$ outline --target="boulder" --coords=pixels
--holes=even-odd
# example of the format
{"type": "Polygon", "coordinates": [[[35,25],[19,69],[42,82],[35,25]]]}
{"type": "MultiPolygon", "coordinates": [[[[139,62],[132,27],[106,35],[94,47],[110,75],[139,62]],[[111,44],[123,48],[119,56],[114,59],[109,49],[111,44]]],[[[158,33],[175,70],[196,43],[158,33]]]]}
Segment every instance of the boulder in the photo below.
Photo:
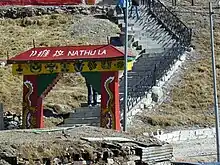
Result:
{"type": "Polygon", "coordinates": [[[114,164],[114,160],[111,158],[107,158],[107,164],[110,165],[114,164]]]}
{"type": "Polygon", "coordinates": [[[22,124],[22,120],[21,116],[14,114],[9,113],[11,112],[5,112],[4,117],[4,129],[8,130],[9,129],[16,129],[20,128],[21,124],[22,124]]]}
{"type": "Polygon", "coordinates": [[[152,102],[152,98],[150,93],[148,93],[146,97],[147,98],[144,98],[142,102],[143,102],[144,106],[144,108],[148,108],[151,104],[152,102]]]}
{"type": "Polygon", "coordinates": [[[106,14],[107,16],[111,18],[112,17],[116,15],[115,10],[116,9],[109,9],[106,14]]]}
{"type": "Polygon", "coordinates": [[[160,87],[154,86],[152,89],[152,94],[151,95],[152,101],[157,102],[162,98],[163,94],[162,88],[160,87]]]}
{"type": "Polygon", "coordinates": [[[1,62],[0,60],[0,67],[4,67],[6,64],[6,62],[1,62]]]}

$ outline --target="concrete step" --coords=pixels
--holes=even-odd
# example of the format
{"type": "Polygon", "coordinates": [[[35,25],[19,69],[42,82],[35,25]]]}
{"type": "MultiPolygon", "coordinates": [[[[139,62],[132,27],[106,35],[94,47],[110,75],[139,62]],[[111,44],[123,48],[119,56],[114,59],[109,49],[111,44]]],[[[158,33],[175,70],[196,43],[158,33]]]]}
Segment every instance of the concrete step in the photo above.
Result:
{"type": "Polygon", "coordinates": [[[60,127],[68,127],[81,126],[100,126],[100,123],[96,123],[92,124],[64,124],[57,126],[60,127]]]}
{"type": "Polygon", "coordinates": [[[159,49],[163,48],[162,45],[157,43],[157,42],[150,39],[148,40],[142,40],[138,41],[138,45],[140,45],[144,48],[149,49],[159,49]]]}
{"type": "Polygon", "coordinates": [[[131,76],[136,75],[140,76],[144,76],[150,74],[147,72],[138,72],[132,71],[134,72],[131,72],[127,75],[131,76]]]}
{"type": "Polygon", "coordinates": [[[100,122],[100,118],[68,118],[64,120],[64,124],[90,124],[88,125],[99,123],[100,122]]]}
{"type": "MultiPolygon", "coordinates": [[[[152,61],[157,60],[161,58],[166,58],[164,56],[166,55],[164,51],[163,52],[157,53],[148,53],[144,54],[137,59],[137,62],[139,60],[152,61]]],[[[166,49],[165,51],[167,51],[166,49]]]]}
{"type": "Polygon", "coordinates": [[[141,57],[137,59],[137,60],[134,64],[134,66],[139,64],[140,63],[146,63],[146,65],[149,65],[156,62],[156,61],[160,61],[166,58],[163,56],[153,55],[155,56],[148,56],[142,55],[141,57]]]}
{"type": "Polygon", "coordinates": [[[142,64],[138,64],[140,65],[133,66],[133,71],[138,72],[153,72],[155,68],[155,65],[160,63],[160,61],[154,61],[156,62],[149,63],[149,65],[144,63],[142,64]]]}
{"type": "MultiPolygon", "coordinates": [[[[128,86],[128,90],[130,91],[134,90],[134,87],[133,89],[134,85],[138,85],[139,87],[138,83],[144,78],[144,76],[140,79],[139,80],[139,81],[130,82],[128,86]]],[[[140,89],[141,87],[144,88],[145,88],[149,86],[149,84],[150,86],[152,82],[152,78],[149,78],[149,82],[147,79],[146,84],[144,84],[140,85],[140,89]]],[[[120,93],[123,93],[124,89],[123,85],[121,88],[120,86],[120,93]]]]}
{"type": "Polygon", "coordinates": [[[81,107],[74,109],[73,115],[75,112],[75,114],[80,113],[85,113],[91,111],[95,111],[99,110],[100,112],[100,105],[93,107],[81,107]]]}
{"type": "MultiPolygon", "coordinates": [[[[138,87],[140,88],[135,88],[133,85],[132,90],[127,89],[129,90],[128,91],[129,95],[133,97],[137,97],[140,93],[145,94],[145,92],[146,92],[154,85],[151,83],[150,82],[148,86],[146,82],[146,85],[142,86],[138,87]]],[[[124,93],[124,89],[120,89],[120,92],[123,93],[124,93]]],[[[122,94],[120,99],[122,99],[124,95],[123,96],[122,94]]]]}
{"type": "MultiPolygon", "coordinates": [[[[136,34],[136,32],[140,32],[142,29],[142,27],[136,26],[128,26],[128,31],[134,31],[136,34]]],[[[125,32],[125,24],[122,24],[121,31],[124,32],[125,32]]]]}
{"type": "Polygon", "coordinates": [[[97,109],[94,109],[86,111],[81,111],[79,110],[74,113],[73,112],[71,113],[70,114],[69,118],[80,118],[95,117],[100,116],[100,112],[101,108],[97,109]]]}

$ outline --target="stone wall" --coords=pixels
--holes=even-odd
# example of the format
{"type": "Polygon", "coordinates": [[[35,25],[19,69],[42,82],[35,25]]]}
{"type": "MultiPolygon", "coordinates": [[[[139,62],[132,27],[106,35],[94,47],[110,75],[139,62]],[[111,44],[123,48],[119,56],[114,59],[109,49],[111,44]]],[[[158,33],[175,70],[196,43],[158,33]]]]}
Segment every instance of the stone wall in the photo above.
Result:
{"type": "MultiPolygon", "coordinates": [[[[155,135],[152,135],[156,138],[162,141],[169,142],[179,142],[189,140],[199,139],[214,138],[216,134],[216,132],[215,128],[206,128],[202,129],[198,129],[186,130],[181,130],[168,133],[164,134],[163,134],[159,132],[155,135]]],[[[143,133],[148,136],[150,135],[148,133],[143,133]]]]}
{"type": "Polygon", "coordinates": [[[164,98],[163,88],[165,84],[169,83],[169,82],[175,73],[179,73],[178,72],[181,68],[181,67],[184,63],[188,55],[189,56],[195,50],[191,49],[190,48],[189,52],[185,52],[181,57],[179,60],[175,61],[175,62],[168,72],[159,80],[157,81],[156,86],[152,87],[152,88],[140,102],[129,111],[127,115],[128,117],[127,123],[128,122],[131,126],[132,124],[132,120],[135,115],[139,113],[141,113],[147,109],[150,110],[154,107],[162,102],[164,98]]]}
{"type": "Polygon", "coordinates": [[[4,120],[3,118],[4,122],[4,128],[5,130],[16,129],[20,128],[22,123],[22,119],[21,116],[14,114],[13,114],[9,112],[5,112],[4,115],[4,120]]]}
{"type": "Polygon", "coordinates": [[[71,14],[81,14],[86,15],[95,14],[99,14],[111,16],[114,14],[114,6],[98,6],[94,5],[94,6],[81,5],[77,5],[75,6],[39,6],[35,7],[31,6],[25,7],[17,7],[13,6],[9,7],[0,7],[0,18],[12,18],[12,19],[28,17],[45,15],[54,14],[60,14],[64,13],[71,14]]]}

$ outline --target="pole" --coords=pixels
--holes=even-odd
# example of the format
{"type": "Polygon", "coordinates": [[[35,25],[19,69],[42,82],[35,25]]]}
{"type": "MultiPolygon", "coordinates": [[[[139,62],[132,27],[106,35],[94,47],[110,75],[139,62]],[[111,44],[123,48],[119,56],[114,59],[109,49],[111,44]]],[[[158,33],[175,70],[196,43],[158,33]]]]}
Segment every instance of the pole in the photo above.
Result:
{"type": "Polygon", "coordinates": [[[3,103],[0,103],[0,130],[3,130],[4,128],[4,121],[3,108],[3,103]]]}
{"type": "Polygon", "coordinates": [[[125,67],[124,65],[124,106],[123,121],[123,131],[127,132],[127,93],[128,95],[127,86],[128,86],[127,79],[127,64],[128,48],[128,1],[130,0],[126,0],[126,5],[125,20],[125,42],[124,47],[125,45],[124,58],[125,62],[124,63],[125,67]]]}
{"type": "Polygon", "coordinates": [[[216,133],[216,139],[217,155],[217,162],[219,162],[220,160],[220,152],[219,148],[220,150],[219,137],[219,119],[218,102],[217,94],[216,77],[216,70],[214,48],[214,41],[213,24],[213,19],[212,17],[214,13],[213,14],[212,8],[212,4],[213,3],[209,2],[209,8],[210,24],[210,37],[211,45],[212,61],[212,66],[213,78],[213,82],[214,98],[215,117],[216,133]]]}

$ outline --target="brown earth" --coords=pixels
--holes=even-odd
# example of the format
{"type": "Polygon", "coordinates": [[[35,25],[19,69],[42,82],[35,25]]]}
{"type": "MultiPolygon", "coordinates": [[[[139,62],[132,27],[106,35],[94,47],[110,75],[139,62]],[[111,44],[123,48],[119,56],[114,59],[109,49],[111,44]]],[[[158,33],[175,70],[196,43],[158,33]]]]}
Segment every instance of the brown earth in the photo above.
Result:
{"type": "MultiPolygon", "coordinates": [[[[190,127],[195,126],[204,127],[214,125],[213,98],[212,79],[211,60],[210,43],[209,38],[210,34],[209,29],[208,4],[203,1],[197,1],[195,6],[190,6],[190,3],[186,1],[180,1],[176,7],[170,7],[172,11],[176,11],[177,16],[183,20],[189,27],[193,28],[193,39],[192,44],[195,48],[195,53],[188,59],[186,64],[177,77],[178,81],[175,81],[170,84],[169,93],[163,103],[157,107],[155,111],[149,112],[142,116],[142,121],[146,124],[146,129],[150,128],[183,127],[190,127]]],[[[114,35],[119,30],[114,24],[109,22],[106,26],[103,26],[107,20],[99,20],[100,24],[96,26],[96,19],[92,17],[63,15],[53,15],[51,16],[46,16],[30,18],[24,20],[20,19],[13,20],[11,19],[1,19],[0,24],[0,32],[4,39],[0,41],[0,57],[6,57],[6,51],[8,50],[11,56],[28,49],[32,46],[32,38],[35,38],[36,45],[47,46],[47,45],[82,44],[106,42],[105,38],[108,33],[114,35]],[[96,30],[94,33],[94,25],[96,30]],[[81,35],[81,30],[84,35],[81,35]],[[31,38],[29,37],[31,33],[31,38]]],[[[56,102],[62,104],[67,104],[76,107],[82,102],[86,100],[86,92],[83,79],[71,73],[71,76],[67,75],[57,85],[54,90],[55,92],[51,92],[46,99],[46,103],[51,103],[56,102]],[[71,93],[63,92],[68,89],[71,93]]],[[[21,81],[20,77],[12,76],[10,67],[0,68],[1,85],[0,92],[0,101],[5,104],[5,110],[20,112],[21,102],[21,81]]],[[[215,37],[217,72],[217,82],[220,81],[219,75],[220,63],[219,53],[220,51],[219,46],[220,41],[219,14],[215,14],[215,37]]],[[[219,9],[216,9],[215,13],[219,13],[219,9]]],[[[164,2],[168,5],[171,3],[164,2]]],[[[219,89],[220,85],[217,83],[219,89]]]]}
{"type": "MultiPolygon", "coordinates": [[[[154,145],[161,145],[164,144],[155,139],[144,136],[138,136],[126,133],[105,129],[93,127],[75,127],[77,128],[61,129],[53,129],[45,130],[47,129],[37,130],[23,130],[5,131],[1,132],[0,136],[1,140],[0,145],[0,149],[1,157],[17,157],[19,162],[23,162],[27,161],[31,164],[35,164],[34,161],[38,160],[42,162],[43,158],[47,158],[51,159],[64,157],[68,155],[72,156],[78,154],[82,156],[83,153],[88,153],[87,160],[94,160],[96,156],[95,153],[101,153],[107,150],[102,145],[104,141],[96,141],[92,142],[85,140],[85,138],[90,137],[100,138],[107,137],[119,137],[127,138],[130,140],[134,140],[147,146],[154,145]]],[[[122,154],[122,163],[126,158],[126,156],[122,154]]],[[[106,164],[102,162],[101,164],[106,164]]],[[[105,141],[107,143],[109,141],[105,141]]]]}

